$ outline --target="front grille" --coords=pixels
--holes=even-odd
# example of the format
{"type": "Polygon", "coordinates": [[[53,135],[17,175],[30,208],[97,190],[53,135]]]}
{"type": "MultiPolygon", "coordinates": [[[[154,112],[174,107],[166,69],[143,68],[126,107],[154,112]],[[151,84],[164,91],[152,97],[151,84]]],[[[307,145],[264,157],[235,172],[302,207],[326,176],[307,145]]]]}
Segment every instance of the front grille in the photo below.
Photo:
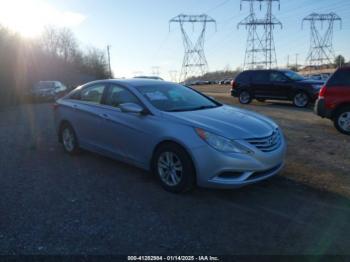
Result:
{"type": "Polygon", "coordinates": [[[263,152],[271,152],[277,150],[281,145],[281,136],[277,128],[271,135],[267,137],[259,138],[246,139],[246,141],[257,148],[263,152]]]}

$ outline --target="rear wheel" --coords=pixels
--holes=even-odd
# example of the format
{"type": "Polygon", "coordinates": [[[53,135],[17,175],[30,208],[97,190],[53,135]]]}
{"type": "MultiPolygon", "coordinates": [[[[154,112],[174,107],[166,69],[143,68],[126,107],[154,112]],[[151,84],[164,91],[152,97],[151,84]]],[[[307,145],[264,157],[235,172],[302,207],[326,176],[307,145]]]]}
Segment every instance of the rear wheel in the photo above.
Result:
{"type": "Polygon", "coordinates": [[[342,109],[338,110],[334,118],[334,125],[338,131],[344,134],[349,135],[350,135],[350,106],[346,106],[348,107],[340,108],[342,109]]]}
{"type": "Polygon", "coordinates": [[[79,146],[77,138],[75,133],[72,127],[68,124],[64,124],[61,129],[60,134],[60,139],[62,142],[64,150],[68,153],[73,155],[79,153],[79,146]]]}
{"type": "Polygon", "coordinates": [[[252,98],[251,94],[247,91],[244,90],[240,92],[239,95],[239,102],[242,104],[247,104],[251,103],[252,99],[252,98]]]}
{"type": "Polygon", "coordinates": [[[304,108],[307,107],[310,101],[309,97],[305,92],[299,91],[301,92],[296,93],[293,99],[293,103],[296,107],[300,108],[304,108]]]}
{"type": "Polygon", "coordinates": [[[167,143],[158,148],[154,156],[152,166],[153,171],[158,178],[163,188],[168,191],[175,193],[179,193],[188,191],[194,188],[195,184],[195,170],[191,159],[187,152],[181,147],[175,144],[167,143]]]}

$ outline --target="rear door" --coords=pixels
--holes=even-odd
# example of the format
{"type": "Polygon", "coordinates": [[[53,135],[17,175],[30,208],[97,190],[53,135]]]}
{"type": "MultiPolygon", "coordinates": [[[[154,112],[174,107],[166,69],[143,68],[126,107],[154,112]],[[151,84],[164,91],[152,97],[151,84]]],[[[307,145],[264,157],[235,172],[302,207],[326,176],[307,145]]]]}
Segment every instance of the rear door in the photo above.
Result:
{"type": "Polygon", "coordinates": [[[103,133],[101,126],[102,121],[101,114],[100,105],[102,101],[103,96],[106,89],[106,84],[102,83],[96,83],[88,86],[82,89],[79,93],[74,95],[73,99],[69,99],[71,108],[70,118],[77,135],[80,145],[84,148],[90,149],[94,151],[100,151],[102,143],[103,133]]]}
{"type": "Polygon", "coordinates": [[[119,158],[124,161],[130,162],[139,166],[147,166],[156,138],[158,122],[153,115],[143,115],[139,114],[122,112],[119,106],[125,103],[134,103],[140,105],[141,107],[145,107],[141,101],[127,88],[112,83],[108,88],[104,102],[102,114],[104,118],[101,128],[104,130],[103,145],[104,149],[113,157],[119,158]]]}
{"type": "Polygon", "coordinates": [[[251,87],[253,95],[257,98],[270,98],[271,90],[271,85],[269,79],[269,71],[256,71],[252,73],[251,78],[251,87]]]}

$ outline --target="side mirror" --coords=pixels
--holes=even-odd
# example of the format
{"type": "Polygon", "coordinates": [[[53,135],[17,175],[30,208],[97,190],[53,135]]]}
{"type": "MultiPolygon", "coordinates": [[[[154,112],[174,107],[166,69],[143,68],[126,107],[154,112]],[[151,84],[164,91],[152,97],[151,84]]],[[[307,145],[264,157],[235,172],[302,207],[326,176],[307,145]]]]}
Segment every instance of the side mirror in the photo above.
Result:
{"type": "Polygon", "coordinates": [[[122,112],[127,113],[144,114],[145,112],[144,107],[143,109],[140,105],[133,103],[123,103],[125,104],[120,104],[119,107],[120,108],[122,112]]]}

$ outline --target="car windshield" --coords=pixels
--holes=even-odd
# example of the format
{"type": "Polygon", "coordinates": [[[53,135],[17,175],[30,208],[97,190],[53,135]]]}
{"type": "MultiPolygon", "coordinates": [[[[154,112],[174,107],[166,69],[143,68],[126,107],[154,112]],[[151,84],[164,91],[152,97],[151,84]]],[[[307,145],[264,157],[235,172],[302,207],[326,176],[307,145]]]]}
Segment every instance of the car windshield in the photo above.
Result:
{"type": "Polygon", "coordinates": [[[203,95],[191,89],[191,88],[176,84],[167,84],[165,85],[150,85],[138,87],[138,89],[150,103],[158,109],[163,111],[172,112],[190,111],[214,108],[222,105],[209,99],[203,95]]]}
{"type": "Polygon", "coordinates": [[[284,71],[284,74],[291,79],[295,81],[300,81],[305,79],[304,77],[293,71],[284,71]]]}

